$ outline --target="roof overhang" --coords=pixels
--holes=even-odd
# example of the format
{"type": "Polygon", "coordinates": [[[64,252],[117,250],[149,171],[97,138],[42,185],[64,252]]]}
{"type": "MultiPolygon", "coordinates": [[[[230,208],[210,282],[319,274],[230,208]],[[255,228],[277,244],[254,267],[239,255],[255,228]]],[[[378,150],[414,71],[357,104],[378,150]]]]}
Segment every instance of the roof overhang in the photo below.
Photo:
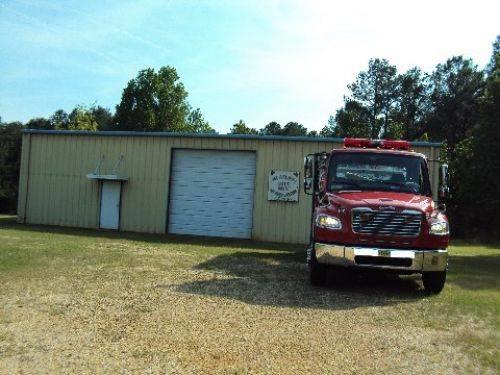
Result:
{"type": "MultiPolygon", "coordinates": [[[[234,139],[272,141],[291,141],[331,143],[344,143],[344,138],[321,137],[303,136],[258,135],[234,134],[200,133],[189,133],[167,132],[151,132],[129,131],[93,131],[71,130],[53,130],[31,129],[23,129],[22,132],[32,134],[60,135],[85,136],[123,136],[144,137],[199,138],[234,139]]],[[[438,142],[413,141],[409,143],[413,146],[439,147],[443,143],[438,142]]]]}

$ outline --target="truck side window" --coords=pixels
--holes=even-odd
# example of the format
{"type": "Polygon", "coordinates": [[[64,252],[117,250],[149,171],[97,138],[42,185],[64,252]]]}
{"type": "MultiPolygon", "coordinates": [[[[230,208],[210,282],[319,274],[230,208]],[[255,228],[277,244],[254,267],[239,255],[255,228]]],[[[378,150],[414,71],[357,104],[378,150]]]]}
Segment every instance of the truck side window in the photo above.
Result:
{"type": "Polygon", "coordinates": [[[421,170],[419,178],[420,189],[423,193],[423,194],[427,196],[431,196],[432,195],[431,191],[429,178],[427,165],[425,161],[423,160],[422,159],[421,166],[421,170]]]}

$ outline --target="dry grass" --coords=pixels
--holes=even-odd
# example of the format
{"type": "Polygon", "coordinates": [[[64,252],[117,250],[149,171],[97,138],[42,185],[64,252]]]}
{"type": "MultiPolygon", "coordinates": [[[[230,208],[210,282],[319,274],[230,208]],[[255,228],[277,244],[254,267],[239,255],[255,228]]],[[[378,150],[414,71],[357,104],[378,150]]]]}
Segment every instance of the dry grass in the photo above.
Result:
{"type": "Polygon", "coordinates": [[[441,296],[425,297],[418,279],[355,278],[328,288],[316,289],[309,286],[302,248],[209,239],[191,239],[159,236],[102,233],[91,231],[17,226],[4,217],[0,225],[0,372],[13,373],[111,372],[182,373],[450,373],[498,373],[499,341],[499,290],[497,280],[500,251],[494,248],[481,248],[468,252],[465,246],[455,246],[449,283],[441,296]]]}

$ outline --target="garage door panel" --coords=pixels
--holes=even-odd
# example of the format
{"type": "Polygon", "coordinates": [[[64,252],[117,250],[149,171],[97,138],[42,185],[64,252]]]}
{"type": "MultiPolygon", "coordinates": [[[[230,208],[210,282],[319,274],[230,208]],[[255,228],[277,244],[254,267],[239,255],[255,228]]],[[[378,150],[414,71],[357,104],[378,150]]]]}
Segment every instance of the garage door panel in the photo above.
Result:
{"type": "Polygon", "coordinates": [[[181,226],[177,227],[173,225],[170,233],[190,235],[207,236],[221,237],[240,238],[244,239],[249,238],[247,231],[236,229],[230,230],[226,228],[204,227],[200,227],[192,226],[194,227],[181,226]],[[222,232],[225,235],[221,235],[222,232]]]}
{"type": "Polygon", "coordinates": [[[187,184],[186,179],[182,179],[176,178],[172,180],[173,186],[178,187],[184,188],[189,187],[193,184],[198,184],[202,187],[211,187],[219,189],[231,189],[230,185],[247,186],[255,181],[255,176],[245,176],[231,175],[227,177],[215,176],[203,176],[197,175],[189,178],[193,179],[187,184]]]}
{"type": "Polygon", "coordinates": [[[187,188],[171,189],[171,194],[177,199],[170,199],[170,201],[175,203],[179,203],[177,198],[180,197],[187,201],[194,200],[202,204],[208,204],[212,201],[218,202],[220,200],[227,201],[244,202],[248,202],[253,203],[253,200],[251,196],[253,189],[243,189],[239,192],[242,194],[235,196],[231,193],[235,190],[228,187],[224,187],[223,189],[206,189],[203,187],[201,185],[199,191],[192,191],[192,189],[187,188]],[[207,202],[206,200],[207,196],[210,196],[211,200],[207,202]],[[200,201],[201,198],[204,201],[200,201]]]}
{"type": "Polygon", "coordinates": [[[225,221],[223,222],[234,220],[243,221],[251,223],[251,218],[248,217],[249,213],[251,213],[251,210],[246,210],[238,211],[237,214],[228,216],[227,213],[222,211],[207,210],[205,211],[200,211],[195,214],[183,213],[176,213],[171,215],[170,219],[172,223],[185,222],[184,217],[188,221],[196,220],[202,222],[213,222],[215,226],[215,224],[221,221],[225,221]]]}
{"type": "MultiPolygon", "coordinates": [[[[214,172],[223,172],[231,170],[244,172],[256,164],[254,161],[246,160],[232,160],[229,158],[223,158],[221,159],[215,158],[211,155],[204,158],[192,158],[188,156],[190,159],[177,164],[173,169],[174,172],[183,172],[191,170],[194,171],[206,172],[210,170],[214,172]],[[210,161],[206,159],[210,157],[210,161]]],[[[218,152],[231,152],[229,151],[215,151],[218,152]]],[[[210,153],[214,151],[206,151],[210,153]]],[[[190,152],[197,152],[195,151],[187,151],[190,152]]]]}
{"type": "Polygon", "coordinates": [[[193,213],[198,214],[208,212],[224,212],[227,216],[231,216],[241,211],[245,211],[252,210],[252,202],[223,201],[221,200],[219,204],[212,204],[206,205],[200,204],[200,202],[196,200],[179,203],[177,202],[171,202],[171,215],[180,214],[184,214],[183,210],[184,211],[190,211],[184,213],[189,215],[193,213]]]}
{"type": "Polygon", "coordinates": [[[202,174],[210,174],[215,173],[223,175],[229,174],[230,176],[234,172],[238,172],[242,174],[252,174],[250,170],[254,165],[254,163],[247,163],[247,165],[237,164],[233,164],[227,163],[223,161],[214,161],[210,163],[217,163],[219,164],[212,165],[206,164],[198,166],[185,166],[173,168],[173,172],[184,174],[190,173],[191,171],[195,171],[202,174]],[[223,167],[219,166],[224,163],[223,167]]]}
{"type": "Polygon", "coordinates": [[[250,238],[252,226],[254,185],[255,181],[255,153],[238,151],[188,150],[174,150],[171,172],[171,183],[169,205],[169,233],[245,238],[250,238]]]}
{"type": "Polygon", "coordinates": [[[223,230],[225,232],[235,230],[235,229],[240,230],[243,228],[251,225],[251,221],[245,218],[241,219],[230,219],[226,217],[213,218],[212,221],[208,221],[202,220],[198,217],[178,217],[174,219],[176,224],[172,224],[171,228],[179,227],[200,227],[219,228],[219,230],[223,230]],[[213,220],[217,220],[216,225],[213,220]]]}
{"type": "MultiPolygon", "coordinates": [[[[234,186],[230,186],[230,184],[216,184],[198,183],[195,189],[191,184],[184,184],[181,186],[176,186],[171,189],[172,192],[187,195],[192,194],[196,194],[204,196],[208,196],[208,193],[213,194],[220,192],[226,194],[229,192],[234,195],[238,196],[247,194],[247,192],[251,192],[255,189],[249,187],[233,184],[234,186]],[[237,188],[238,193],[234,192],[237,188]]],[[[248,184],[251,182],[249,180],[248,184]]]]}
{"type": "Polygon", "coordinates": [[[182,215],[195,216],[202,216],[206,219],[211,219],[211,214],[216,215],[224,214],[227,217],[244,216],[248,216],[252,212],[253,208],[251,204],[247,204],[239,206],[232,204],[211,205],[200,208],[193,201],[189,204],[180,206],[181,205],[172,206],[171,209],[170,216],[178,216],[182,215]]]}
{"type": "Polygon", "coordinates": [[[195,182],[193,181],[202,182],[219,183],[231,181],[239,181],[244,180],[248,182],[254,181],[255,175],[248,175],[235,171],[231,174],[209,173],[203,173],[196,171],[191,171],[191,173],[174,174],[172,181],[181,182],[179,183],[195,182]]]}
{"type": "MultiPolygon", "coordinates": [[[[180,153],[189,154],[189,159],[180,160],[175,166],[183,166],[196,167],[202,165],[207,165],[211,161],[222,161],[229,165],[243,165],[247,163],[251,163],[251,160],[236,160],[232,159],[232,155],[228,154],[222,154],[223,150],[200,150],[180,149],[175,151],[180,153]],[[210,156],[210,160],[207,160],[208,153],[212,153],[210,156]],[[193,164],[190,162],[195,160],[196,164],[193,164]]],[[[228,151],[231,152],[242,152],[240,151],[228,151]]]]}

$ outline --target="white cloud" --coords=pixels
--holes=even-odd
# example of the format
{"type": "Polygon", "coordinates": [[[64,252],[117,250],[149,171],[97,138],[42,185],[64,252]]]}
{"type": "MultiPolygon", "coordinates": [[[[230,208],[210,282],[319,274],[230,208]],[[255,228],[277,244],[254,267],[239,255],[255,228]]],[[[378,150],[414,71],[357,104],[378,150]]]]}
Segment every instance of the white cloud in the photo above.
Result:
{"type": "Polygon", "coordinates": [[[112,108],[118,101],[123,87],[141,68],[175,65],[190,94],[190,100],[194,107],[200,106],[209,121],[220,131],[227,131],[240,117],[259,129],[272,119],[280,122],[299,121],[310,128],[319,130],[341,104],[347,86],[361,69],[365,69],[370,57],[386,57],[402,71],[416,65],[430,72],[436,64],[456,54],[472,57],[481,67],[488,61],[492,42],[498,32],[499,2],[477,0],[473,3],[456,1],[359,1],[253,1],[207,0],[192,2],[151,0],[138,2],[130,1],[61,2],[17,0],[3,3],[0,21],[0,45],[8,58],[0,63],[4,73],[0,90],[4,93],[2,112],[5,118],[21,119],[49,114],[63,102],[73,104],[97,101],[112,108]],[[39,97],[52,98],[50,104],[28,100],[33,92],[39,97]],[[18,116],[18,103],[27,98],[25,108],[35,108],[18,116]],[[31,87],[31,82],[39,82],[37,87],[31,87]]]}

